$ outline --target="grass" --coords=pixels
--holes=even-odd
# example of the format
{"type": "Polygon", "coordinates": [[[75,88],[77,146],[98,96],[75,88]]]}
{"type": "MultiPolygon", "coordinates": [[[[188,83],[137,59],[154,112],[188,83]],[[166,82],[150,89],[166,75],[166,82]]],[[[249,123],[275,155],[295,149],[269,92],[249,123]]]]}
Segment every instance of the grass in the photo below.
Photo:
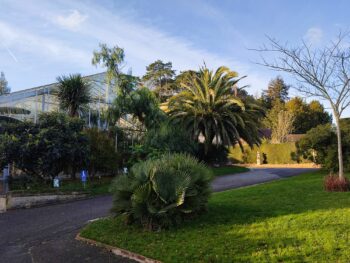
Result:
{"type": "Polygon", "coordinates": [[[245,172],[249,171],[249,169],[245,167],[237,166],[223,166],[221,167],[213,167],[212,169],[215,176],[219,176],[232,174],[245,172]]]}
{"type": "Polygon", "coordinates": [[[325,174],[321,172],[316,172],[256,186],[227,191],[213,194],[209,202],[209,212],[194,220],[186,223],[179,228],[158,232],[149,232],[135,226],[126,227],[121,218],[110,218],[97,221],[84,228],[81,233],[82,236],[112,245],[127,249],[164,262],[350,262],[350,196],[350,192],[324,192],[323,187],[323,178],[325,174]]]}
{"type": "Polygon", "coordinates": [[[89,179],[84,188],[84,186],[80,180],[61,180],[59,188],[53,188],[52,184],[38,183],[30,183],[24,184],[21,182],[17,182],[15,181],[9,185],[12,192],[16,193],[20,192],[29,193],[39,193],[70,192],[85,192],[90,195],[93,196],[104,194],[109,194],[109,188],[112,178],[113,177],[102,177],[101,179],[97,178],[89,179]]]}

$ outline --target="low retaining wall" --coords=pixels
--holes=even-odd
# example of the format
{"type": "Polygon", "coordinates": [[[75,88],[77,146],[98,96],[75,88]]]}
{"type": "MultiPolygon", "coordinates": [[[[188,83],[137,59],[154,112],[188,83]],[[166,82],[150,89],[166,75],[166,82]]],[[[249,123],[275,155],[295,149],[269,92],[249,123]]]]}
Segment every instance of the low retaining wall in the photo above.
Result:
{"type": "MultiPolygon", "coordinates": [[[[75,193],[42,193],[38,194],[16,193],[10,193],[4,198],[5,202],[5,210],[10,209],[27,208],[46,205],[49,204],[57,203],[75,200],[83,199],[87,197],[87,194],[83,193],[79,193],[73,192],[75,193]]],[[[0,212],[1,210],[1,196],[0,198],[0,212]]]]}
{"type": "Polygon", "coordinates": [[[0,213],[6,212],[7,208],[7,199],[6,195],[0,195],[0,213]]]}

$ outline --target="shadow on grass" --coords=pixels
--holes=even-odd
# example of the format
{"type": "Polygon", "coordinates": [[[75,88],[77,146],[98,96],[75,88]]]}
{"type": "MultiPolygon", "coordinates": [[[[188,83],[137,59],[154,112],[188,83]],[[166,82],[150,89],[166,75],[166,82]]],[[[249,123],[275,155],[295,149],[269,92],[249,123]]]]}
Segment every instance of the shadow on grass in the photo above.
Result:
{"type": "Polygon", "coordinates": [[[323,178],[325,174],[321,172],[316,172],[252,187],[233,190],[213,194],[209,203],[208,212],[193,220],[186,222],[180,227],[159,232],[147,232],[138,227],[125,227],[120,219],[97,222],[83,231],[83,236],[121,247],[166,262],[302,262],[306,261],[327,262],[335,262],[339,256],[341,263],[350,258],[350,252],[346,249],[350,244],[347,234],[350,224],[347,220],[350,216],[350,193],[331,193],[323,191],[323,178]]]}
{"type": "Polygon", "coordinates": [[[298,177],[290,178],[255,186],[227,191],[213,194],[209,202],[208,213],[202,215],[198,218],[190,222],[186,222],[183,227],[195,227],[199,223],[204,223],[210,225],[221,224],[224,222],[229,222],[235,224],[247,224],[273,217],[322,210],[350,207],[350,192],[326,192],[323,188],[323,180],[325,173],[321,171],[317,171],[319,172],[302,175],[298,177]]]}

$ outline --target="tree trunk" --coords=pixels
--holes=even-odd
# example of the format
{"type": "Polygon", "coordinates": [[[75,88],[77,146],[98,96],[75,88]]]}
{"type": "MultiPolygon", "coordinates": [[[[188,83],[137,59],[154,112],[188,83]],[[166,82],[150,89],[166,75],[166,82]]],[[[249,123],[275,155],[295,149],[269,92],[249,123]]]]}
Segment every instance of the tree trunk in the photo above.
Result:
{"type": "Polygon", "coordinates": [[[116,131],[115,142],[115,151],[117,154],[118,150],[118,131],[116,131]]]}
{"type": "Polygon", "coordinates": [[[71,179],[74,180],[76,179],[76,169],[74,168],[72,168],[71,173],[71,179]]]}
{"type": "Polygon", "coordinates": [[[337,136],[338,152],[339,170],[339,177],[340,179],[344,179],[343,162],[342,144],[341,137],[340,120],[340,116],[337,114],[333,114],[335,115],[336,127],[337,136]]]}

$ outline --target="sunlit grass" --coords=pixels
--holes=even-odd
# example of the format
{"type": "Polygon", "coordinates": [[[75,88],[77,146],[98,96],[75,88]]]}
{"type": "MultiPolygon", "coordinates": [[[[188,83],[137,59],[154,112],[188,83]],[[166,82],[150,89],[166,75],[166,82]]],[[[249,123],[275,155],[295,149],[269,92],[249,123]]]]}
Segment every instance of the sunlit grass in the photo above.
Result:
{"type": "Polygon", "coordinates": [[[350,262],[350,241],[349,237],[350,229],[350,193],[332,193],[323,191],[323,172],[317,172],[256,186],[222,192],[214,194],[210,200],[208,213],[175,229],[159,232],[149,232],[136,227],[126,227],[121,218],[100,220],[91,224],[82,231],[83,236],[133,251],[166,262],[350,262]]]}

